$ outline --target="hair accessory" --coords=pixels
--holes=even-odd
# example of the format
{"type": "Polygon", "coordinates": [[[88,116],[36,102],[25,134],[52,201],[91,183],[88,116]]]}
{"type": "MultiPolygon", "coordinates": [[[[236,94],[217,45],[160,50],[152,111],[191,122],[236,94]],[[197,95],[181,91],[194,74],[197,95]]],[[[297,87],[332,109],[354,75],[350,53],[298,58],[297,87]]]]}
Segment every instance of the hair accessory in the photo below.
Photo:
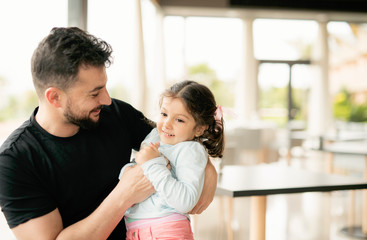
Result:
{"type": "Polygon", "coordinates": [[[221,120],[224,116],[224,114],[229,117],[234,119],[238,117],[238,115],[232,110],[228,108],[224,107],[220,105],[218,105],[214,116],[216,121],[221,121],[221,120]]]}
{"type": "Polygon", "coordinates": [[[221,120],[223,117],[223,111],[222,106],[218,105],[216,110],[215,112],[215,116],[214,116],[216,121],[221,121],[221,120]]]}

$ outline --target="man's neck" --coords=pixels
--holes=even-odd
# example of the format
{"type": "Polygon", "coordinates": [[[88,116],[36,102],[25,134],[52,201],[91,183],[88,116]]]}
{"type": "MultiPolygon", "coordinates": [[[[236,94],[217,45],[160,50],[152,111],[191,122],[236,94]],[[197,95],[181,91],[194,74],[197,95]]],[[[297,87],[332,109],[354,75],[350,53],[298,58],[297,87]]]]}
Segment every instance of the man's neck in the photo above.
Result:
{"type": "Polygon", "coordinates": [[[79,131],[79,127],[75,125],[70,123],[66,123],[63,116],[55,109],[51,108],[47,108],[47,106],[43,106],[40,104],[39,108],[36,114],[35,119],[40,126],[46,131],[51,134],[58,137],[70,137],[74,135],[79,131]]]}

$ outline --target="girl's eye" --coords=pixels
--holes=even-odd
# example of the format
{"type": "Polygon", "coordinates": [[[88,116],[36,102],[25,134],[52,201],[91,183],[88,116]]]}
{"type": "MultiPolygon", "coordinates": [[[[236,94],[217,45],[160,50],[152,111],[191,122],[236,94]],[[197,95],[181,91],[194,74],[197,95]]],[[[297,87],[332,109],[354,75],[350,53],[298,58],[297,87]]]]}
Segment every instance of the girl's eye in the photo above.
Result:
{"type": "Polygon", "coordinates": [[[168,116],[167,115],[166,113],[162,112],[161,111],[161,115],[164,117],[168,116]]]}
{"type": "Polygon", "coordinates": [[[180,119],[177,119],[178,122],[183,123],[184,123],[184,120],[180,119]]]}

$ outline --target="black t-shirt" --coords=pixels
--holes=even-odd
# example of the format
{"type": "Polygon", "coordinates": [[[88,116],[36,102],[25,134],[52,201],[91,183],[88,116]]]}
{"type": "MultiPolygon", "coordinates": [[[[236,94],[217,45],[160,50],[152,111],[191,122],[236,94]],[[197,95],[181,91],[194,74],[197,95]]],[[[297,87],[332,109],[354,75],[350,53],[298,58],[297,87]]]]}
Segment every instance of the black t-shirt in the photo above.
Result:
{"type": "MultiPolygon", "coordinates": [[[[132,149],[139,150],[140,143],[150,131],[152,127],[141,113],[125,102],[113,99],[111,106],[105,106],[101,111],[99,127],[89,130],[81,130],[73,136],[64,138],[53,136],[40,127],[35,120],[36,109],[29,120],[11,134],[0,148],[0,205],[10,227],[12,228],[31,219],[44,215],[58,208],[61,215],[64,228],[90,215],[114,188],[118,182],[119,172],[124,165],[129,162],[132,149]]],[[[124,239],[126,230],[122,220],[108,239],[124,239]]]]}

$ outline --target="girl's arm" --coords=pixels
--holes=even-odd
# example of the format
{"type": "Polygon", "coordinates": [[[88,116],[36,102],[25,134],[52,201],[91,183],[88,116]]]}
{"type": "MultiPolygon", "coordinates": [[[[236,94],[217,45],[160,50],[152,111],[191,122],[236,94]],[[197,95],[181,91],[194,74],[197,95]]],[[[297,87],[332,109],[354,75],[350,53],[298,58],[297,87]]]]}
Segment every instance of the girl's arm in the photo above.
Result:
{"type": "Polygon", "coordinates": [[[174,166],[171,166],[174,168],[177,179],[174,178],[171,173],[166,167],[166,163],[163,156],[149,161],[141,165],[144,173],[152,183],[159,195],[164,198],[164,199],[169,206],[180,212],[185,213],[189,212],[195,206],[199,199],[201,194],[204,182],[204,174],[208,159],[208,156],[203,146],[196,142],[187,142],[180,144],[182,147],[176,157],[174,166]]]}

